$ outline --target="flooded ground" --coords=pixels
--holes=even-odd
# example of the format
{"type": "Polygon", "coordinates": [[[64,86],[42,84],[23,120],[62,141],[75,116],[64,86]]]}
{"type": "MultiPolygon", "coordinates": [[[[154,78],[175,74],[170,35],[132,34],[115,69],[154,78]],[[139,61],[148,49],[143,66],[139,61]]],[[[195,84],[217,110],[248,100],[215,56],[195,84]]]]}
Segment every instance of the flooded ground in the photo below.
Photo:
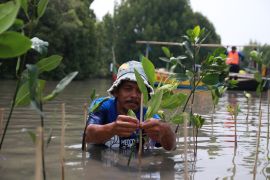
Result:
{"type": "MultiPolygon", "coordinates": [[[[111,82],[108,80],[99,80],[80,81],[74,82],[55,100],[44,105],[45,115],[45,134],[47,138],[51,128],[53,137],[49,145],[45,147],[46,157],[46,175],[48,180],[61,178],[60,155],[61,113],[61,104],[65,102],[66,110],[65,160],[65,179],[141,179],[184,179],[184,155],[183,151],[184,147],[183,129],[180,127],[177,139],[177,150],[170,152],[165,151],[162,149],[153,149],[145,151],[142,158],[142,163],[139,167],[137,157],[132,159],[129,168],[127,164],[130,151],[120,151],[117,149],[111,149],[101,146],[93,146],[89,147],[89,152],[85,153],[81,152],[81,138],[84,125],[84,121],[83,108],[85,103],[89,104],[92,89],[94,89],[102,95],[107,95],[105,90],[109,88],[111,82]]],[[[243,92],[237,91],[227,91],[220,100],[215,112],[212,115],[212,107],[210,95],[206,93],[201,93],[196,96],[194,111],[203,115],[206,120],[205,124],[199,132],[198,143],[197,157],[194,161],[192,130],[189,128],[187,166],[189,179],[199,180],[204,179],[254,179],[267,179],[270,175],[269,163],[268,124],[269,119],[268,114],[267,93],[264,92],[262,100],[262,121],[261,132],[256,173],[253,172],[256,151],[257,139],[257,133],[259,122],[259,97],[252,91],[252,98],[250,104],[250,111],[247,119],[247,104],[243,92]],[[234,104],[239,103],[241,110],[237,118],[237,147],[235,147],[234,122],[232,118],[227,111],[226,107],[229,103],[234,104]]],[[[28,107],[19,107],[15,109],[0,155],[0,168],[1,180],[24,180],[34,179],[35,169],[35,146],[30,137],[26,131],[35,131],[36,127],[40,125],[40,119],[36,112],[28,107]]],[[[0,81],[0,108],[5,108],[4,119],[6,120],[8,113],[15,86],[15,81],[0,81]]],[[[49,82],[47,92],[54,88],[57,82],[49,82]]]]}

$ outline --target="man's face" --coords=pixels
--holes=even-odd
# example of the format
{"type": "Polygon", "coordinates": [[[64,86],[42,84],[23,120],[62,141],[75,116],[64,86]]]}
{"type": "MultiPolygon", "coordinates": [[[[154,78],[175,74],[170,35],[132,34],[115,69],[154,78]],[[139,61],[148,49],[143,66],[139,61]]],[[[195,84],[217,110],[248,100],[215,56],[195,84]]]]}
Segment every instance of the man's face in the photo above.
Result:
{"type": "Polygon", "coordinates": [[[123,80],[114,94],[114,95],[117,99],[117,108],[120,113],[126,112],[130,109],[134,111],[136,111],[139,109],[140,105],[141,92],[140,91],[138,86],[136,82],[130,81],[124,81],[123,80]]]}

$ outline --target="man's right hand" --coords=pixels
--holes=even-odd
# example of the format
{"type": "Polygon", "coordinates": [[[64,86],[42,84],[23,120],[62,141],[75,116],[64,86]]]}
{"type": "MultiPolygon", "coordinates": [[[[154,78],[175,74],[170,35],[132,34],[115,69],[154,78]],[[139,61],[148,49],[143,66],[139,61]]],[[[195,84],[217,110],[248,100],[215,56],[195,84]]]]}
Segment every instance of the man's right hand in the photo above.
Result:
{"type": "Polygon", "coordinates": [[[114,122],[112,130],[114,135],[118,135],[120,137],[127,137],[131,136],[132,133],[138,128],[139,128],[139,123],[138,119],[129,116],[123,115],[118,115],[118,116],[115,122],[114,122]]]}

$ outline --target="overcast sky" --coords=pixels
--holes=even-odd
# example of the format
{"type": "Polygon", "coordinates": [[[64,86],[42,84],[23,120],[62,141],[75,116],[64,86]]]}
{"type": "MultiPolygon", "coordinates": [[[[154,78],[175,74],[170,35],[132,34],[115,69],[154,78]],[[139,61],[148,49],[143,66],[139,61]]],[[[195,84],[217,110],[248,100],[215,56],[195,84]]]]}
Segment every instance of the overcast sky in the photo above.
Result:
{"type": "MultiPolygon", "coordinates": [[[[222,44],[227,45],[247,45],[250,40],[259,42],[261,44],[266,44],[270,45],[270,0],[190,0],[192,9],[195,11],[200,12],[210,20],[213,24],[215,28],[217,33],[221,36],[222,44]]],[[[113,11],[114,1],[120,2],[120,0],[98,0],[94,0],[90,8],[93,9],[97,17],[100,19],[107,13],[112,13],[113,11]]]]}

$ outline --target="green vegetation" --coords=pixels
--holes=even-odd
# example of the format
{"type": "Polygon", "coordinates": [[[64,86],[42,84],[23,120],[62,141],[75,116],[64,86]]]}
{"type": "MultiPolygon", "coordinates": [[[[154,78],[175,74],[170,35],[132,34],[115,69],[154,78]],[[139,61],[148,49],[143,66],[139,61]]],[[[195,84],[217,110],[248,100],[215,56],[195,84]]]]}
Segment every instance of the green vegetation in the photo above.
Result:
{"type": "MultiPolygon", "coordinates": [[[[1,11],[0,20],[0,58],[6,58],[5,61],[11,61],[7,58],[17,58],[17,65],[13,69],[16,73],[17,83],[10,110],[3,134],[1,138],[0,149],[2,148],[6,133],[15,107],[23,105],[31,105],[40,116],[41,123],[40,125],[42,129],[44,129],[44,119],[43,104],[53,99],[74,79],[78,72],[76,71],[69,74],[61,80],[51,94],[47,95],[44,95],[43,90],[44,90],[46,81],[40,77],[43,72],[49,72],[56,68],[62,62],[62,57],[58,55],[52,55],[48,57],[44,57],[43,50],[47,48],[41,46],[45,44],[43,40],[31,38],[33,30],[44,13],[48,4],[48,0],[43,0],[31,2],[16,0],[0,4],[0,13],[1,11]],[[20,19],[16,19],[20,9],[22,7],[24,15],[27,17],[27,21],[25,22],[20,19]],[[31,48],[37,52],[36,59],[32,59],[28,55],[31,48]],[[13,31],[14,26],[18,26],[18,21],[20,26],[17,33],[13,31]]],[[[44,130],[41,131],[41,147],[42,161],[43,179],[46,179],[44,143],[44,130]]],[[[33,140],[35,140],[35,132],[27,131],[33,140]]],[[[49,138],[47,142],[51,141],[49,136],[49,138]]]]}
{"type": "MultiPolygon", "coordinates": [[[[213,25],[203,16],[199,13],[194,13],[189,4],[188,0],[172,0],[166,1],[158,0],[146,2],[142,0],[136,1],[128,0],[115,7],[115,12],[113,16],[107,15],[100,21],[96,20],[94,13],[89,7],[93,0],[89,1],[85,0],[67,0],[63,1],[59,0],[48,1],[46,11],[39,10],[35,11],[30,10],[33,6],[27,6],[23,0],[22,8],[17,8],[19,15],[12,27],[12,31],[19,31],[23,29],[24,34],[31,34],[30,38],[37,37],[42,40],[49,43],[47,51],[43,52],[42,56],[50,56],[56,54],[63,56],[63,62],[52,72],[48,73],[44,72],[41,76],[47,79],[60,79],[72,71],[80,71],[76,79],[83,79],[91,77],[104,77],[110,75],[109,69],[109,65],[112,61],[114,53],[117,62],[120,64],[131,59],[139,59],[140,55],[144,53],[145,48],[136,44],[136,40],[178,41],[185,32],[186,29],[193,27],[198,24],[202,25],[212,32],[208,37],[206,43],[220,43],[220,38],[215,32],[213,25]],[[38,11],[40,15],[37,15],[38,11]]],[[[15,78],[16,74],[13,70],[16,66],[16,60],[12,59],[5,61],[1,58],[7,58],[7,56],[1,56],[0,78],[15,78]]],[[[150,58],[157,67],[161,67],[165,66],[164,62],[158,60],[163,51],[158,47],[150,47],[151,51],[150,58]]],[[[30,50],[27,55],[28,63],[36,63],[40,56],[35,50],[30,50]]],[[[200,52],[202,57],[206,57],[209,49],[204,49],[200,52]]],[[[170,52],[179,52],[184,53],[184,51],[174,47],[170,52]]]]}

